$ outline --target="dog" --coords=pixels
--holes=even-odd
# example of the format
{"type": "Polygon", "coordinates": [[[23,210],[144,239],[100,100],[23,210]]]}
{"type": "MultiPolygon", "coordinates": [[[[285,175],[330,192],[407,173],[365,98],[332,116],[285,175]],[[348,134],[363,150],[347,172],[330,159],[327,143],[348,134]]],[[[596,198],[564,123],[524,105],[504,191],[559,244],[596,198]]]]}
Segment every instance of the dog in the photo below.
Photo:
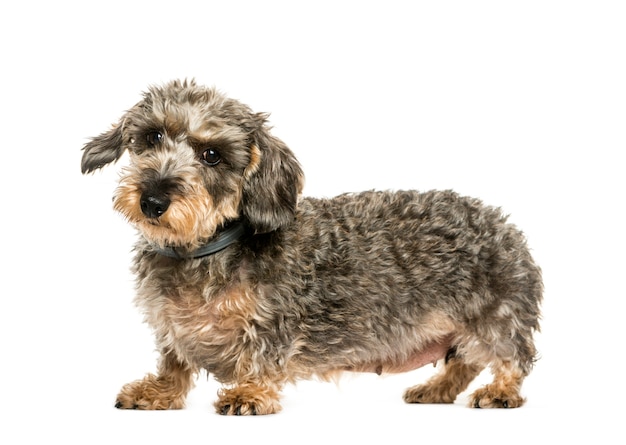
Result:
{"type": "Polygon", "coordinates": [[[523,233],[508,222],[500,209],[484,205],[480,200],[461,196],[452,191],[369,191],[322,199],[302,197],[304,174],[292,151],[270,132],[267,113],[254,113],[251,108],[191,79],[153,86],[109,130],[85,143],[82,153],[82,173],[90,173],[128,154],[112,204],[138,231],[133,267],[137,284],[136,302],[155,334],[159,353],[158,372],[123,386],[114,406],[123,409],[181,409],[198,373],[205,370],[221,384],[214,407],[222,415],[262,415],[280,412],[280,392],[286,384],[315,377],[330,380],[345,372],[401,373],[437,362],[440,369],[428,380],[406,390],[403,397],[407,403],[451,403],[489,365],[494,380],[469,395],[470,408],[516,408],[524,404],[520,386],[538,358],[532,335],[538,331],[543,287],[540,269],[532,259],[523,233]]]}

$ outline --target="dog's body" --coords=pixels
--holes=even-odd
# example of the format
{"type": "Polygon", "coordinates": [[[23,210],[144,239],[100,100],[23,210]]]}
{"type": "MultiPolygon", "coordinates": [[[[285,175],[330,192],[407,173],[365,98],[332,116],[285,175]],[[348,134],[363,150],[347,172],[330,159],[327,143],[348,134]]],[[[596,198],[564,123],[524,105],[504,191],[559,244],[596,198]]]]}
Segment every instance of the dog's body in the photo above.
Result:
{"type": "Polygon", "coordinates": [[[138,227],[141,235],[136,247],[137,302],[154,330],[161,355],[158,373],[124,386],[115,406],[122,408],[159,409],[182,408],[195,374],[204,368],[224,385],[215,406],[221,414],[267,414],[280,411],[279,392],[285,383],[316,375],[327,379],[343,371],[404,372],[442,359],[442,371],[427,383],[406,390],[404,400],[419,403],[451,403],[488,364],[494,373],[494,382],[474,392],[470,404],[476,407],[518,407],[524,402],[519,390],[536,357],[532,334],[537,330],[542,289],[541,274],[528,252],[523,235],[495,209],[448,191],[418,192],[368,192],[327,199],[299,198],[304,175],[289,148],[268,133],[264,114],[253,114],[246,106],[193,83],[174,82],[152,90],[110,130],[84,146],[83,173],[117,160],[126,149],[131,153],[131,165],[126,169],[114,199],[114,207],[138,227]]]}

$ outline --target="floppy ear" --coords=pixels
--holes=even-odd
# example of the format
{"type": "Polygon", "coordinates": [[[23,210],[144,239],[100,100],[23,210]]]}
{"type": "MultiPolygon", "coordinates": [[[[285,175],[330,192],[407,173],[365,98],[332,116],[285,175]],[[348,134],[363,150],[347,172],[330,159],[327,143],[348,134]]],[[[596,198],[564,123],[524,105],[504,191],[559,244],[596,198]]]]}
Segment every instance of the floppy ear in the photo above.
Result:
{"type": "Polygon", "coordinates": [[[122,129],[121,121],[108,131],[94,138],[83,147],[83,154],[81,164],[82,173],[89,173],[119,159],[122,155],[124,150],[123,146],[122,129]]]}
{"type": "Polygon", "coordinates": [[[265,233],[273,231],[292,222],[295,216],[298,197],[303,188],[304,176],[300,165],[291,151],[282,141],[272,136],[264,124],[252,132],[251,161],[244,174],[245,178],[243,187],[242,206],[243,214],[256,233],[265,233]]]}

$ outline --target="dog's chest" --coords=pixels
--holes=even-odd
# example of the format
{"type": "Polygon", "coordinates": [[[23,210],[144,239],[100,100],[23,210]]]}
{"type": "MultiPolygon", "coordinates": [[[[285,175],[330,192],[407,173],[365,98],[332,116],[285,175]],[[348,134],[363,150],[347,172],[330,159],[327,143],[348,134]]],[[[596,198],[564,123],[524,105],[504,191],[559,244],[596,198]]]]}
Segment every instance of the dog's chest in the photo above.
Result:
{"type": "Polygon", "coordinates": [[[215,368],[217,362],[221,361],[225,363],[229,361],[227,355],[231,355],[240,348],[241,340],[251,328],[251,322],[256,311],[256,305],[250,290],[241,284],[235,284],[216,290],[194,283],[184,285],[174,284],[166,280],[153,279],[142,283],[137,294],[138,304],[143,308],[147,321],[156,332],[158,345],[161,349],[175,352],[179,359],[198,368],[215,368]]]}

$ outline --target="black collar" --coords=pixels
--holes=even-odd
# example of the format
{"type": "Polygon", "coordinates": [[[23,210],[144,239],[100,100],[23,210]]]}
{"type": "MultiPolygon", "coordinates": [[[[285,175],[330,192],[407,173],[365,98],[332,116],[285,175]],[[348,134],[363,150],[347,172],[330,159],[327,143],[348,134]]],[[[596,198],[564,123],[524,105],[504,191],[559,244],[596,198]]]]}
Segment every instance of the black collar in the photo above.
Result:
{"type": "Polygon", "coordinates": [[[240,239],[246,233],[246,225],[240,221],[236,221],[228,226],[215,237],[206,244],[193,251],[185,252],[173,247],[160,248],[155,246],[154,248],[157,253],[171,258],[180,259],[192,259],[204,257],[220,251],[224,249],[240,239]]]}

